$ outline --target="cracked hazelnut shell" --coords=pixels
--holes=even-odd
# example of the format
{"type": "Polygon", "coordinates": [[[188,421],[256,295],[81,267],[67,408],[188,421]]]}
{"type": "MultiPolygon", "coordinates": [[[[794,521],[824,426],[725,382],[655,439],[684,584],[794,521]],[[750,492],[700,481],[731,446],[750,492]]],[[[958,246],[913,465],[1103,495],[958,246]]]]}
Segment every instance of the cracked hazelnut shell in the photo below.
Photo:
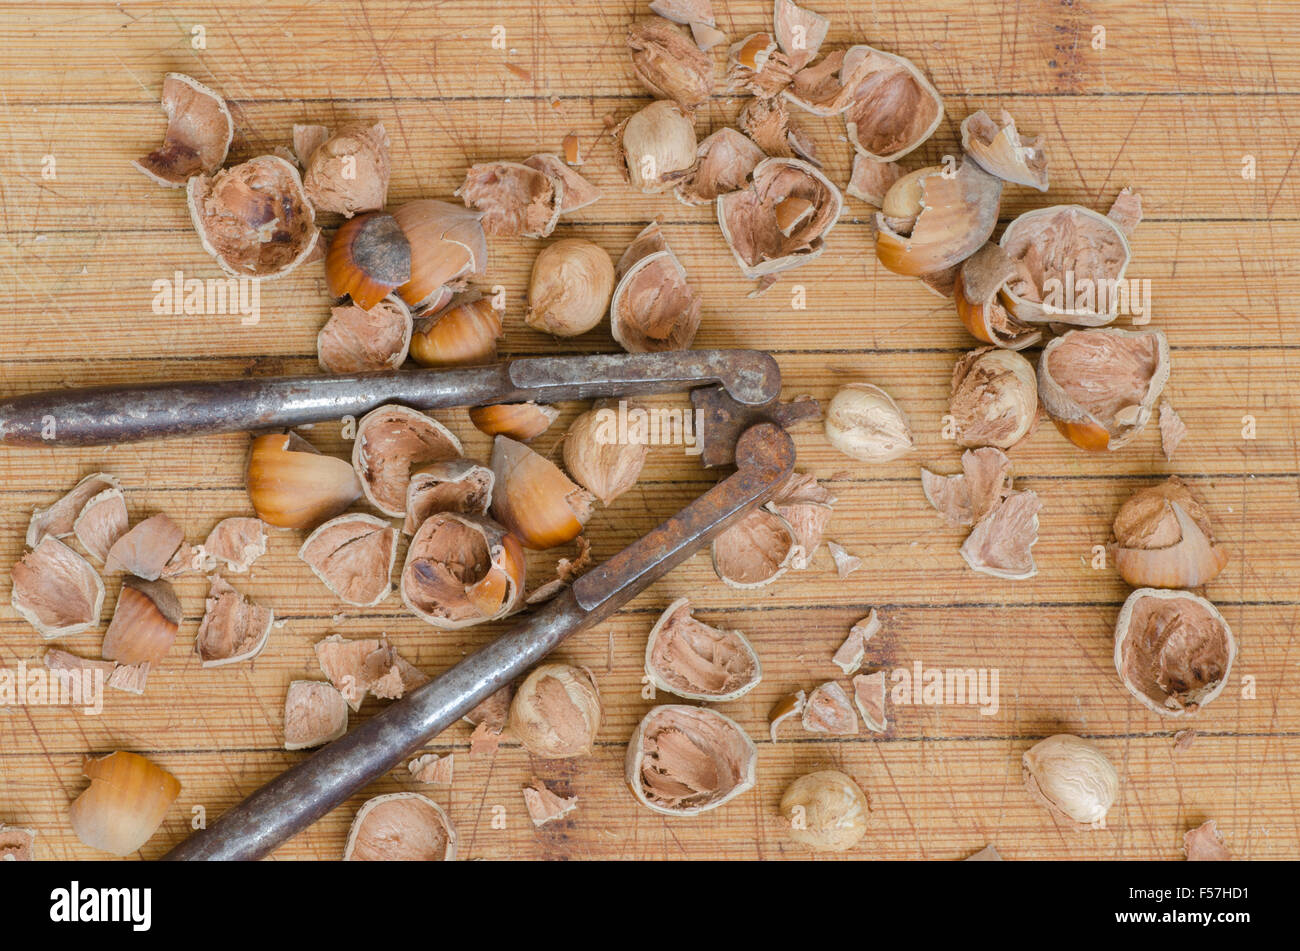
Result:
{"type": "Polygon", "coordinates": [[[410,311],[400,298],[390,295],[367,311],[357,304],[332,307],[330,318],[317,335],[318,363],[324,371],[337,374],[349,374],[398,369],[405,361],[408,354],[413,332],[413,321],[410,311]]]}
{"type": "Polygon", "coordinates": [[[644,193],[651,194],[668,190],[686,177],[694,165],[697,144],[693,120],[676,103],[658,99],[630,117],[622,125],[620,143],[630,185],[644,193]]]}
{"type": "Polygon", "coordinates": [[[11,571],[11,605],[24,618],[47,640],[79,633],[97,625],[105,596],[104,584],[99,575],[85,558],[51,535],[45,535],[33,550],[23,555],[11,571]]]}
{"type": "Polygon", "coordinates": [[[418,364],[428,367],[476,365],[490,363],[496,359],[498,341],[502,334],[502,316],[492,305],[489,298],[469,295],[450,303],[446,308],[419,320],[415,325],[410,343],[410,356],[418,364]]]}
{"type": "Polygon", "coordinates": [[[1113,525],[1114,539],[1111,551],[1117,570],[1127,583],[1135,587],[1194,588],[1208,584],[1224,569],[1229,558],[1227,549],[1215,543],[1212,525],[1204,508],[1181,480],[1172,475],[1165,483],[1136,491],[1119,510],[1113,525]]]}
{"type": "Polygon", "coordinates": [[[340,227],[331,240],[326,254],[325,271],[327,288],[332,297],[339,298],[349,297],[362,311],[369,311],[377,307],[396,289],[411,280],[412,250],[405,233],[394,216],[380,212],[371,212],[352,219],[340,227]]]}
{"type": "Polygon", "coordinates": [[[274,620],[274,612],[270,609],[250,602],[219,575],[210,576],[210,588],[205,603],[205,612],[196,636],[195,649],[204,668],[222,666],[254,658],[266,646],[274,620]]]}
{"type": "Polygon", "coordinates": [[[638,237],[620,259],[617,269],[618,282],[614,289],[610,304],[611,332],[616,342],[628,352],[638,353],[688,349],[700,325],[702,297],[688,282],[685,269],[662,237],[658,223],[651,223],[638,237]],[[642,240],[652,233],[654,240],[642,240]]]}
{"type": "Polygon", "coordinates": [[[674,192],[679,201],[689,205],[699,205],[711,203],[721,195],[740,189],[744,186],[754,168],[767,156],[750,138],[733,128],[724,126],[701,141],[696,150],[697,160],[687,176],[675,187],[674,192]]]}
{"type": "Polygon", "coordinates": [[[499,161],[473,165],[467,171],[464,183],[455,193],[467,206],[483,213],[482,226],[486,234],[500,236],[546,237],[553,231],[561,213],[565,186],[540,170],[521,163],[499,161]]]}
{"type": "Polygon", "coordinates": [[[820,685],[810,692],[801,712],[802,726],[806,731],[834,735],[855,735],[859,733],[858,719],[848,695],[841,685],[833,680],[820,685]]]}
{"type": "Polygon", "coordinates": [[[994,506],[975,526],[960,549],[961,556],[973,570],[996,577],[1012,580],[1025,580],[1037,574],[1037,568],[1032,555],[1032,548],[1038,540],[1040,501],[1036,493],[1029,491],[1010,491],[1004,500],[994,506]]]}
{"type": "Polygon", "coordinates": [[[176,639],[182,617],[181,605],[169,583],[161,580],[149,581],[127,576],[123,583],[112,619],[105,634],[101,650],[102,658],[124,665],[156,664],[163,659],[176,639]]]}
{"type": "Polygon", "coordinates": [[[216,172],[225,162],[234,131],[233,119],[225,100],[216,92],[189,76],[174,72],[165,74],[160,105],[169,118],[162,147],[131,163],[156,183],[171,187],[180,187],[196,174],[216,172]]]}
{"type": "Polygon", "coordinates": [[[486,515],[490,504],[495,478],[491,469],[467,459],[459,458],[427,464],[413,470],[408,484],[405,519],[403,529],[406,534],[413,534],[429,515],[449,511],[465,514],[486,515]]]}
{"type": "Polygon", "coordinates": [[[548,405],[531,402],[504,404],[495,404],[470,408],[468,412],[471,421],[478,430],[489,436],[504,435],[519,441],[527,442],[546,431],[559,415],[559,410],[548,405]]]}
{"type": "Polygon", "coordinates": [[[603,197],[602,191],[584,178],[564,159],[554,153],[537,153],[524,160],[523,165],[541,172],[550,179],[560,195],[559,204],[559,211],[562,216],[586,207],[603,197]]]}
{"type": "Polygon", "coordinates": [[[652,708],[638,725],[629,742],[625,759],[625,778],[637,801],[651,810],[669,816],[692,816],[717,808],[754,787],[757,751],[754,743],[736,722],[712,709],[685,705],[663,705],[652,708]]]}
{"type": "Polygon", "coordinates": [[[815,58],[829,30],[830,20],[822,15],[797,5],[791,0],[774,0],[773,33],[780,48],[786,55],[792,69],[798,70],[815,58]]]}
{"type": "Polygon", "coordinates": [[[801,776],[786,788],[780,802],[780,811],[789,824],[790,837],[798,844],[817,852],[840,852],[853,848],[865,835],[870,813],[867,797],[852,778],[837,770],[823,770],[801,776]]]}
{"type": "Polygon", "coordinates": [[[653,18],[637,21],[629,30],[626,43],[632,54],[633,71],[639,81],[658,99],[673,100],[686,110],[696,110],[710,99],[714,85],[713,62],[680,28],[662,19],[653,18]]]}
{"type": "Polygon", "coordinates": [[[119,480],[112,475],[96,472],[83,477],[72,489],[46,508],[35,509],[31,516],[25,538],[28,548],[35,548],[47,534],[61,540],[74,533],[76,519],[91,499],[111,488],[120,488],[119,480]]]}
{"type": "Polygon", "coordinates": [[[986,347],[968,353],[958,360],[953,371],[949,401],[949,413],[953,417],[958,445],[970,448],[990,446],[1009,450],[1033,430],[1038,414],[1037,378],[1033,365],[1020,354],[1010,350],[986,347]]]}
{"type": "Polygon", "coordinates": [[[295,680],[290,683],[286,696],[284,714],[284,749],[291,751],[301,750],[321,746],[341,737],[347,732],[348,707],[340,691],[330,682],[295,680]]]}
{"type": "Polygon", "coordinates": [[[855,45],[845,52],[841,67],[841,81],[853,87],[852,100],[843,112],[848,138],[857,151],[877,161],[894,161],[908,154],[927,140],[942,121],[944,113],[942,98],[934,87],[910,60],[863,45],[855,45]]]}
{"type": "Polygon", "coordinates": [[[765,507],[784,518],[794,530],[800,552],[791,560],[791,567],[797,570],[805,569],[810,565],[820,544],[826,527],[832,514],[836,498],[810,474],[794,472],[765,507]]]}
{"type": "Polygon", "coordinates": [[[296,268],[313,252],[320,233],[315,223],[315,211],[305,193],[297,168],[275,155],[264,155],[222,170],[211,176],[200,174],[188,179],[187,198],[192,221],[204,248],[227,274],[265,280],[282,277],[296,268]]]}
{"type": "Polygon", "coordinates": [[[246,473],[246,487],[252,507],[261,520],[273,526],[287,528],[311,528],[345,510],[362,495],[362,487],[351,464],[344,460],[321,454],[309,443],[292,433],[273,433],[253,438],[246,473]]]}
{"type": "Polygon", "coordinates": [[[657,620],[648,637],[644,660],[645,672],[656,688],[689,700],[719,702],[737,699],[756,687],[762,678],[762,667],[757,653],[741,631],[713,627],[696,619],[689,598],[680,598],[672,603],[657,620]]]}
{"type": "Polygon", "coordinates": [[[901,409],[883,389],[868,383],[851,383],[839,388],[827,408],[824,425],[826,435],[832,446],[845,455],[867,462],[884,462],[899,458],[913,448],[914,442],[908,419],[901,409]]]}
{"type": "Polygon", "coordinates": [[[775,37],[769,32],[755,32],[732,44],[728,51],[726,77],[728,91],[736,94],[745,93],[762,100],[770,100],[779,95],[790,82],[794,72],[788,57],[781,49],[775,37]]]}
{"type": "Polygon", "coordinates": [[[425,308],[436,309],[449,301],[456,290],[463,288],[471,276],[482,273],[486,270],[488,250],[481,212],[447,202],[432,200],[415,200],[399,206],[392,214],[406,237],[411,249],[410,279],[396,288],[397,295],[415,312],[425,308]]]}
{"type": "Polygon", "coordinates": [[[523,444],[503,436],[496,436],[490,465],[495,476],[491,508],[492,515],[519,539],[525,547],[536,550],[551,548],[569,541],[578,536],[591,513],[594,496],[572,481],[555,465],[523,444]]]}
{"type": "Polygon", "coordinates": [[[1163,331],[1146,329],[1130,331],[1108,328],[1069,331],[1047,343],[1038,362],[1039,400],[1063,435],[1078,447],[1090,450],[1116,450],[1129,443],[1145,426],[1170,374],[1169,346],[1163,331]]]}
{"type": "Polygon", "coordinates": [[[350,828],[343,857],[343,861],[453,861],[457,853],[457,834],[454,826],[444,810],[435,802],[421,794],[402,792],[375,797],[366,801],[358,811],[350,828]]]}
{"type": "Polygon", "coordinates": [[[390,579],[397,548],[397,531],[387,520],[365,514],[358,513],[339,516],[322,524],[309,535],[300,548],[298,555],[330,591],[345,603],[360,606],[372,606],[385,599],[392,590],[390,579]]]}
{"type": "Polygon", "coordinates": [[[184,545],[184,532],[167,514],[158,513],[138,523],[114,542],[105,559],[105,571],[121,570],[146,580],[156,580],[161,577],[176,554],[184,545]]]}
{"type": "Polygon", "coordinates": [[[99,563],[105,563],[113,546],[129,529],[129,518],[123,491],[118,486],[104,490],[87,501],[73,522],[73,533],[86,552],[99,563]]]}
{"type": "MultiPolygon", "coordinates": [[[[358,213],[382,209],[386,203],[391,169],[389,154],[389,136],[381,122],[369,123],[353,123],[345,126],[304,155],[300,150],[297,156],[303,167],[303,184],[308,198],[317,210],[340,213],[349,218],[358,213]]],[[[295,146],[301,140],[295,127],[295,146]]]]}
{"type": "Polygon", "coordinates": [[[266,553],[267,545],[266,525],[258,518],[234,517],[221,520],[210,532],[202,545],[204,552],[231,573],[245,573],[257,559],[266,553]]]}
{"type": "Polygon", "coordinates": [[[532,670],[519,686],[511,703],[509,724],[512,733],[531,754],[548,759],[559,759],[585,755],[592,751],[602,720],[602,709],[600,695],[594,679],[587,669],[560,663],[546,663],[532,670]]]}
{"type": "Polygon", "coordinates": [[[89,847],[120,856],[126,856],[141,849],[156,832],[169,808],[181,791],[181,783],[170,773],[139,754],[120,751],[99,757],[83,757],[82,773],[91,783],[69,807],[69,821],[76,836],[89,847]]]}
{"type": "Polygon", "coordinates": [[[575,420],[566,433],[562,447],[564,465],[574,480],[607,506],[633,486],[639,477],[648,453],[648,446],[631,440],[620,443],[614,433],[606,432],[602,422],[601,410],[606,408],[598,404],[575,420]]]}
{"type": "Polygon", "coordinates": [[[755,508],[714,538],[711,547],[712,562],[716,574],[728,586],[739,589],[752,589],[766,586],[784,574],[802,554],[795,530],[784,517],[766,508],[755,508]]]}
{"type": "Polygon", "coordinates": [[[1022,350],[1037,343],[1042,335],[1041,330],[1018,320],[1009,313],[1001,300],[1001,289],[1018,274],[1017,265],[999,245],[989,242],[962,263],[954,279],[953,297],[959,317],[970,333],[982,342],[1011,350],[1022,350]]]}
{"type": "Polygon", "coordinates": [[[367,500],[384,515],[404,518],[407,491],[412,470],[424,464],[461,457],[463,453],[461,443],[453,433],[431,416],[401,405],[389,404],[373,410],[358,421],[352,455],[352,464],[367,500]]]}
{"type": "Polygon", "coordinates": [[[1048,190],[1048,157],[1041,143],[1041,136],[1023,140],[1017,129],[1014,118],[1005,110],[1001,110],[999,120],[995,121],[982,109],[965,118],[961,125],[962,148],[987,171],[1007,182],[1029,186],[1041,191],[1048,190]]]}
{"type": "Polygon", "coordinates": [[[1133,592],[1122,607],[1115,628],[1114,664],[1127,690],[1143,705],[1162,716],[1180,717],[1193,714],[1216,698],[1226,686],[1237,649],[1230,626],[1211,602],[1190,592],[1168,589],[1142,588],[1133,592]]]}
{"type": "Polygon", "coordinates": [[[819,256],[824,248],[825,238],[833,228],[842,211],[842,195],[825,175],[808,163],[797,159],[769,158],[759,163],[752,172],[749,184],[740,190],[720,196],[717,201],[717,216],[722,234],[746,277],[761,277],[799,266],[819,256]],[[790,198],[800,198],[812,204],[812,211],[793,229],[782,229],[777,209],[790,198]]]}
{"type": "Polygon", "coordinates": [[[6,825],[0,821],[0,862],[15,861],[34,861],[34,842],[36,834],[34,830],[6,825]]]}
{"type": "Polygon", "coordinates": [[[400,580],[401,599],[415,615],[440,630],[454,630],[501,618],[519,606],[525,590],[525,560],[519,540],[493,521],[480,515],[444,511],[428,515],[411,538],[400,580]]]}

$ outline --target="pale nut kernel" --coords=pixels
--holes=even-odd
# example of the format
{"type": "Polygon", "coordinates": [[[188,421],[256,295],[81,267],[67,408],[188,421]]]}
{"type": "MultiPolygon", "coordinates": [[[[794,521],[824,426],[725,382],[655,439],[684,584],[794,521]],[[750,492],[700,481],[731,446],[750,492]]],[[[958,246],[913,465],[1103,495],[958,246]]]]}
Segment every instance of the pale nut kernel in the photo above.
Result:
{"type": "Polygon", "coordinates": [[[1082,828],[1101,829],[1106,828],[1106,815],[1116,799],[1118,788],[1118,775],[1110,760],[1094,745],[1074,735],[1058,734],[1040,741],[1023,754],[1022,763],[1025,782],[1030,794],[1054,814],[1072,821],[1082,828]]]}
{"type": "Polygon", "coordinates": [[[510,729],[527,750],[537,756],[550,759],[568,758],[591,753],[602,718],[600,695],[593,677],[586,669],[560,663],[548,663],[535,668],[519,687],[511,704],[510,729]]]}
{"type": "Polygon", "coordinates": [[[529,307],[524,319],[526,324],[535,329],[558,336],[575,336],[589,331],[601,322],[610,304],[616,280],[614,264],[608,253],[594,243],[581,239],[563,239],[544,248],[534,263],[528,291],[529,307]]]}
{"type": "Polygon", "coordinates": [[[824,424],[827,437],[835,449],[852,458],[870,462],[884,462],[899,458],[913,448],[913,436],[906,416],[890,396],[879,387],[865,383],[852,383],[841,388],[829,403],[824,424]]]}
{"type": "Polygon", "coordinates": [[[949,408],[954,423],[958,445],[970,448],[990,446],[1008,450],[1033,430],[1038,414],[1037,378],[1035,369],[1023,355],[1013,351],[990,346],[967,353],[956,364],[952,378],[949,408]]]}
{"type": "Polygon", "coordinates": [[[780,811],[788,823],[791,837],[796,843],[818,852],[840,852],[851,848],[861,840],[866,831],[870,813],[868,799],[852,778],[837,770],[822,770],[799,777],[785,790],[780,803],[780,811]]]}

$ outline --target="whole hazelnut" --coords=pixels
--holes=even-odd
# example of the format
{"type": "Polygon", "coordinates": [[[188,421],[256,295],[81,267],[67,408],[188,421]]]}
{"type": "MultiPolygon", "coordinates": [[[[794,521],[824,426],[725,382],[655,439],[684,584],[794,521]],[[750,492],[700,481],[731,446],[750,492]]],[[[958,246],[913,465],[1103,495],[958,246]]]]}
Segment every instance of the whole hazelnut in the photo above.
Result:
{"type": "Polygon", "coordinates": [[[865,383],[852,383],[841,388],[832,399],[827,410],[824,424],[827,437],[835,448],[846,455],[863,461],[882,462],[898,458],[913,448],[913,437],[905,414],[885,391],[874,385],[865,383]]]}
{"type": "Polygon", "coordinates": [[[602,717],[600,698],[594,679],[586,669],[560,663],[548,663],[535,668],[518,688],[510,708],[510,729],[526,749],[539,757],[553,759],[583,755],[591,752],[602,717]]]}
{"type": "Polygon", "coordinates": [[[610,304],[615,284],[615,267],[608,253],[592,242],[581,239],[565,239],[545,247],[534,262],[528,291],[529,309],[524,318],[529,327],[558,336],[576,336],[590,330],[600,323],[610,304]]]}
{"type": "Polygon", "coordinates": [[[949,405],[959,445],[972,448],[990,446],[1007,450],[1025,437],[1033,428],[1038,412],[1037,379],[1034,367],[1019,352],[993,347],[986,347],[967,353],[957,362],[953,373],[949,405]]]}
{"type": "Polygon", "coordinates": [[[858,843],[865,833],[869,818],[869,804],[866,796],[852,778],[837,770],[822,770],[805,775],[796,780],[784,791],[779,809],[789,823],[791,837],[799,844],[816,851],[845,851],[858,843]]]}
{"type": "Polygon", "coordinates": [[[1024,753],[1022,760],[1025,783],[1031,794],[1051,811],[1075,822],[1084,828],[1105,829],[1106,815],[1116,798],[1118,789],[1118,774],[1108,758],[1095,746],[1079,737],[1067,734],[1058,734],[1042,740],[1024,753]]]}
{"type": "Polygon", "coordinates": [[[665,191],[687,176],[695,163],[697,143],[692,119],[674,102],[659,99],[633,115],[623,125],[621,144],[630,183],[645,194],[665,191]]]}

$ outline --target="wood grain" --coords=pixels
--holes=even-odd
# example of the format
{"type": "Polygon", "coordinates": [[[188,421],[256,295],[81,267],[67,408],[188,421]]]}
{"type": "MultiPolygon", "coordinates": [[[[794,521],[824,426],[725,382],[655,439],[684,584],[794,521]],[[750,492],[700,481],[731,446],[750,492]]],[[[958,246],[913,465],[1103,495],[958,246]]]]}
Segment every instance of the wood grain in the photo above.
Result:
{"type": "MultiPolygon", "coordinates": [[[[1037,578],[1008,584],[969,572],[957,552],[962,533],[944,527],[920,493],[919,466],[956,472],[959,452],[940,436],[952,363],[972,344],[945,301],[877,266],[870,248],[869,207],[850,199],[822,257],[751,300],[709,210],[627,190],[605,127],[648,101],[633,79],[621,38],[644,4],[630,1],[273,3],[0,3],[0,376],[5,394],[95,383],[315,372],[315,335],[329,311],[319,264],[262,287],[261,321],[153,313],[154,280],[217,275],[190,228],[182,194],[154,187],[128,165],[162,138],[158,92],[164,71],[186,71],[230,97],[237,125],[232,162],[287,144],[294,122],[380,118],[393,135],[393,200],[450,196],[471,162],[551,151],[576,131],[605,198],[562,224],[556,235],[588,237],[617,256],[646,221],[658,218],[706,301],[698,345],[760,347],[778,355],[788,393],[828,398],[841,383],[865,379],[886,387],[911,415],[918,450],[897,463],[863,466],[834,453],[815,426],[795,432],[801,467],[824,479],[840,500],[828,535],[864,559],[863,569],[840,582],[823,548],[810,569],[748,594],[719,584],[703,552],[560,655],[595,671],[608,707],[595,755],[572,763],[538,761],[510,742],[493,757],[468,756],[468,728],[458,725],[429,746],[457,757],[452,787],[419,787],[450,808],[467,858],[800,858],[775,812],[782,788],[802,772],[833,766],[853,774],[872,799],[872,831],[849,857],[957,859],[993,841],[1007,858],[1179,858],[1183,831],[1214,817],[1241,858],[1293,858],[1300,852],[1297,659],[1300,394],[1289,288],[1300,274],[1296,128],[1300,128],[1300,8],[1263,1],[811,3],[832,20],[830,45],[864,42],[915,58],[946,97],[946,122],[908,164],[932,163],[957,148],[959,122],[972,109],[1008,107],[1024,129],[1046,134],[1054,183],[1048,195],[1008,188],[1002,222],[1042,204],[1077,202],[1104,210],[1123,185],[1141,189],[1149,215],[1137,232],[1130,276],[1151,279],[1154,323],[1169,334],[1175,370],[1166,392],[1191,429],[1172,464],[1163,458],[1154,429],[1114,456],[1077,452],[1046,424],[1013,453],[1018,483],[1044,497],[1037,578]],[[1206,592],[1233,626],[1242,649],[1227,690],[1193,724],[1158,718],[1127,697],[1111,666],[1112,625],[1128,588],[1088,562],[1128,493],[1177,472],[1207,501],[1232,561],[1206,592]],[[747,631],[762,656],[766,678],[750,695],[723,706],[760,745],[758,787],[699,819],[672,821],[638,807],[621,780],[625,740],[649,706],[639,685],[645,636],[663,606],[689,594],[704,619],[747,631]],[[885,624],[867,659],[872,667],[995,668],[999,707],[891,705],[887,734],[827,740],[790,730],[771,743],[765,714],[781,694],[835,678],[829,658],[852,623],[874,605],[885,624]],[[1071,833],[1032,803],[1020,785],[1020,754],[1039,738],[1063,730],[1093,738],[1118,765],[1123,787],[1105,832],[1071,833]],[[519,788],[535,775],[581,800],[578,812],[538,831],[527,821],[519,788]],[[1174,753],[1171,733],[1190,724],[1202,733],[1189,750],[1174,753]],[[792,285],[806,288],[807,310],[791,309],[792,285]],[[507,50],[490,48],[493,26],[506,28],[507,50]],[[191,48],[193,26],[205,28],[207,49],[191,48]],[[1242,157],[1254,156],[1258,177],[1242,178],[1242,157]],[[1244,416],[1255,417],[1256,439],[1242,439],[1244,416]],[[1106,49],[1091,48],[1096,26],[1106,27],[1106,49]]],[[[188,834],[196,809],[211,819],[303,755],[282,752],[283,695],[289,680],[319,677],[311,644],[329,634],[388,635],[415,664],[436,673],[506,626],[434,634],[391,599],[363,611],[337,603],[296,557],[300,534],[275,532],[267,556],[233,582],[284,621],[255,663],[202,671],[190,649],[207,586],[200,577],[177,583],[186,616],[179,641],[141,698],[110,692],[99,716],[51,706],[0,706],[0,820],[36,827],[45,858],[92,857],[66,822],[83,753],[139,750],[177,774],[184,792],[141,857],[154,858],[188,834]]],[[[0,566],[20,558],[28,515],[95,469],[121,476],[132,519],[165,510],[198,542],[221,517],[249,512],[242,485],[247,436],[237,435],[114,448],[0,453],[0,566]]],[[[694,497],[716,478],[678,448],[657,447],[638,486],[590,524],[596,556],[606,558],[694,497]]],[[[556,353],[556,344],[522,325],[525,287],[538,242],[493,238],[488,282],[507,288],[506,353],[556,353]]],[[[338,858],[360,795],[279,850],[275,858],[338,858]]],[[[47,646],[8,605],[7,571],[0,583],[0,669],[38,663],[47,646]]],[[[719,25],[733,39],[768,26],[768,1],[717,2],[719,25]]],[[[851,154],[836,121],[808,120],[832,180],[846,180],[851,154]]],[[[742,103],[720,91],[698,116],[700,135],[731,122],[742,103]]],[[[460,411],[440,415],[480,458],[489,446],[460,411]]],[[[348,453],[336,422],[307,432],[324,452],[348,453]]],[[[57,644],[88,657],[97,654],[102,628],[57,644]]],[[[574,340],[577,351],[613,351],[606,329],[574,340]]],[[[398,769],[365,795],[416,788],[398,769]]],[[[537,444],[552,455],[576,405],[537,444]]],[[[551,570],[554,554],[529,556],[534,579],[551,570]]],[[[119,580],[110,577],[103,621],[111,617],[119,580]]]]}

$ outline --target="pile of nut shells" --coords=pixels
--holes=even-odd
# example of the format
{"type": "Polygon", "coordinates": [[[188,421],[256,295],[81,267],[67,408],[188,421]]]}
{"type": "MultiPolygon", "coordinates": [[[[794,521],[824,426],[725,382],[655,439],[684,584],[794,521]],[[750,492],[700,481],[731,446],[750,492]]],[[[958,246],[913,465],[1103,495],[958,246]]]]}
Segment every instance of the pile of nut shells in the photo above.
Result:
{"type": "MultiPolygon", "coordinates": [[[[1061,281],[1123,282],[1142,200],[1124,188],[1106,215],[1078,205],[1043,206],[1015,218],[994,242],[1004,188],[1049,189],[1047,153],[1040,139],[1023,137],[1009,113],[974,112],[961,123],[961,155],[912,169],[902,161],[930,139],[946,115],[939,91],[909,59],[866,45],[823,50],[830,21],[787,0],[775,0],[773,23],[726,46],[725,91],[743,101],[734,123],[697,138],[697,111],[716,96],[715,49],[726,43],[708,0],[656,0],[626,35],[631,71],[655,100],[612,126],[629,189],[715,208],[720,232],[756,295],[823,253],[848,196],[869,204],[878,263],[946,298],[979,345],[956,361],[949,391],[952,438],[965,450],[958,475],[920,470],[923,494],[948,523],[970,529],[959,553],[972,570],[1011,581],[1034,577],[1040,498],[1013,485],[1011,452],[1035,433],[1041,409],[1080,450],[1110,452],[1128,445],[1156,414],[1169,456],[1185,430],[1172,407],[1159,402],[1171,365],[1160,329],[1117,329],[1117,299],[1053,299],[1061,281]],[[841,118],[855,156],[843,190],[827,177],[799,113],[841,118]]],[[[89,557],[124,576],[100,661],[50,650],[50,668],[96,665],[137,694],[176,638],[182,611],[166,580],[185,570],[209,575],[211,588],[194,646],[205,667],[249,661],[268,645],[275,613],[244,598],[222,575],[244,571],[267,549],[267,528],[301,533],[300,559],[343,606],[370,607],[396,594],[409,612],[439,632],[498,621],[555,595],[591,564],[584,528],[596,505],[611,506],[638,481],[648,449],[604,438],[597,404],[568,427],[558,463],[528,446],[560,417],[556,408],[531,403],[475,407],[469,422],[494,439],[490,459],[470,459],[452,429],[427,413],[387,404],[357,420],[350,460],[324,454],[297,432],[253,437],[245,477],[252,514],[225,519],[195,548],[164,514],[130,526],[117,479],[97,473],[32,520],[28,551],[14,571],[13,605],[47,639],[95,627],[106,590],[89,557]],[[569,546],[551,574],[530,588],[527,553],[569,546]]],[[[579,171],[586,160],[572,135],[555,151],[470,165],[453,201],[425,198],[387,207],[392,145],[381,122],[299,126],[276,152],[224,168],[235,126],[223,97],[188,76],[167,74],[161,99],[168,123],[161,148],[134,163],[151,180],[184,190],[200,244],[228,275],[270,281],[321,258],[333,307],[317,338],[320,368],[334,374],[488,364],[499,357],[505,298],[487,294],[490,238],[547,239],[566,216],[603,197],[579,171]],[[318,214],[342,216],[324,239],[318,214]]],[[[1117,676],[1137,701],[1162,716],[1189,717],[1223,691],[1237,648],[1225,619],[1197,590],[1227,564],[1205,507],[1177,477],[1134,494],[1113,520],[1112,562],[1134,591],[1119,615],[1113,648],[1117,676]]],[[[646,633],[645,683],[685,702],[655,705],[627,744],[624,779],[637,803],[660,814],[683,818],[719,808],[755,785],[758,748],[742,727],[711,705],[741,699],[763,678],[760,654],[744,633],[697,620],[691,600],[678,599],[646,633]]],[[[611,340],[630,353],[689,348],[703,319],[703,299],[656,221],[650,221],[616,261],[593,241],[567,236],[538,249],[522,323],[554,338],[579,336],[608,321],[611,340]]],[[[552,660],[472,710],[470,755],[489,755],[509,736],[540,760],[589,755],[602,725],[602,694],[591,670],[552,660]]],[[[384,638],[332,637],[315,644],[323,679],[291,682],[285,700],[285,749],[304,750],[338,739],[367,696],[391,701],[429,680],[384,638]]],[[[713,542],[712,566],[728,587],[751,591],[813,564],[837,500],[815,477],[796,472],[770,502],[744,517],[713,542]]],[[[88,845],[119,854],[135,851],[152,835],[181,786],[168,772],[132,753],[86,761],[91,785],[72,805],[72,826],[88,845]],[[150,793],[132,801],[113,791],[118,770],[150,793]]],[[[770,712],[771,740],[788,720],[817,735],[887,732],[885,673],[867,659],[882,623],[874,611],[854,625],[832,659],[851,683],[828,681],[786,697],[770,712]]],[[[1119,791],[1117,770],[1093,744],[1064,734],[1040,741],[1022,757],[1030,794],[1068,825],[1101,829],[1119,791]]],[[[455,859],[457,831],[446,811],[425,794],[411,791],[371,798],[354,817],[345,859],[455,859]]],[[[844,851],[862,841],[872,809],[858,781],[838,770],[819,770],[792,782],[778,804],[793,843],[815,851],[844,851]]],[[[907,412],[882,388],[863,379],[840,388],[826,408],[823,428],[831,447],[862,464],[897,460],[916,450],[907,412]]],[[[579,803],[536,780],[520,792],[536,825],[572,815],[579,803]]],[[[453,783],[455,756],[424,753],[408,763],[409,780],[426,786],[453,783]]],[[[1188,857],[1227,856],[1211,822],[1188,836],[1188,857]]],[[[30,831],[0,827],[0,854],[31,857],[30,831]]],[[[850,576],[862,560],[827,539],[839,578],[850,576]]]]}

